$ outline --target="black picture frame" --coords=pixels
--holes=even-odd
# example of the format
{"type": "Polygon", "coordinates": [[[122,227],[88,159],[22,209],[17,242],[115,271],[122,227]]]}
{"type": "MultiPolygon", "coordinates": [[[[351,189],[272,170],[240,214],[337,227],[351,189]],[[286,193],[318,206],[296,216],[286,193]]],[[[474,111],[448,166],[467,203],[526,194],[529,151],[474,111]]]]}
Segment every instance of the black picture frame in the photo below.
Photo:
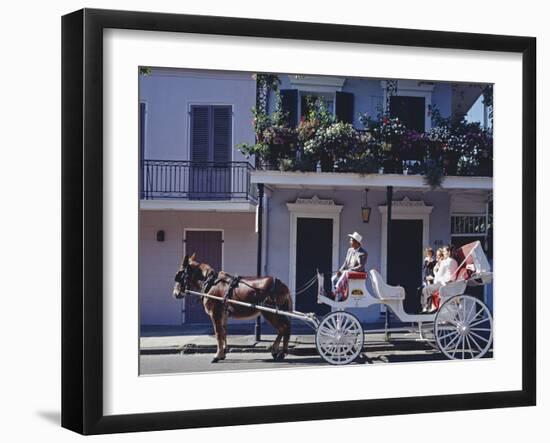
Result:
{"type": "Polygon", "coordinates": [[[342,418],[525,406],[536,404],[536,189],[536,38],[526,37],[402,29],[206,16],[85,9],[63,16],[62,21],[62,426],[83,434],[94,434],[342,418]],[[327,41],[507,52],[522,54],[522,87],[522,169],[523,275],[521,303],[522,315],[522,389],[515,391],[298,404],[105,416],[103,410],[102,276],[103,259],[102,196],[103,128],[102,119],[103,31],[108,28],[327,41]]]}

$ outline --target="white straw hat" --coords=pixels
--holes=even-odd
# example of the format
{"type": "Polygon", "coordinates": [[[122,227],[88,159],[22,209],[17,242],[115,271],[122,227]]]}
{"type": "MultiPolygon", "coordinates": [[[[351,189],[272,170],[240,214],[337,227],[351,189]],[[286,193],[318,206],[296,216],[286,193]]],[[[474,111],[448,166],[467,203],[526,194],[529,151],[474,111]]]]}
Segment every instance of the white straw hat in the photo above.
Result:
{"type": "Polygon", "coordinates": [[[357,241],[357,242],[361,244],[362,242],[362,237],[359,233],[355,232],[352,234],[348,234],[348,236],[352,238],[357,241]]]}

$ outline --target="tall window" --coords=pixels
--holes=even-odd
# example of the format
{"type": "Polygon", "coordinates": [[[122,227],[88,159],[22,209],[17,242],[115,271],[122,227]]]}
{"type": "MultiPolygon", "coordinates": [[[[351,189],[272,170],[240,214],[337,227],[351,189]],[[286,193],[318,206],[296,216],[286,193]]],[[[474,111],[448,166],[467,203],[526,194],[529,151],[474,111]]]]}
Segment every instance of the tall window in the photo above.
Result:
{"type": "Polygon", "coordinates": [[[309,113],[311,104],[314,104],[318,99],[322,99],[326,108],[329,113],[334,115],[335,111],[334,100],[334,94],[326,93],[310,93],[300,91],[300,116],[305,117],[309,113]],[[308,104],[308,100],[311,102],[308,104]]]}
{"type": "Polygon", "coordinates": [[[191,109],[191,117],[190,158],[192,162],[189,172],[189,198],[194,199],[230,199],[232,172],[230,165],[232,138],[232,111],[231,106],[223,105],[193,105],[191,109]]]}
{"type": "Polygon", "coordinates": [[[301,117],[306,116],[309,108],[306,97],[310,96],[314,98],[322,98],[329,113],[333,114],[337,121],[348,123],[354,123],[354,97],[353,93],[340,91],[328,92],[311,92],[295,89],[281,89],[280,92],[283,112],[287,113],[287,121],[290,126],[295,127],[299,122],[301,117]]]}
{"type": "Polygon", "coordinates": [[[231,157],[232,123],[232,113],[231,106],[223,105],[195,105],[191,107],[191,142],[190,157],[192,162],[212,162],[221,163],[228,162],[231,157]]]}

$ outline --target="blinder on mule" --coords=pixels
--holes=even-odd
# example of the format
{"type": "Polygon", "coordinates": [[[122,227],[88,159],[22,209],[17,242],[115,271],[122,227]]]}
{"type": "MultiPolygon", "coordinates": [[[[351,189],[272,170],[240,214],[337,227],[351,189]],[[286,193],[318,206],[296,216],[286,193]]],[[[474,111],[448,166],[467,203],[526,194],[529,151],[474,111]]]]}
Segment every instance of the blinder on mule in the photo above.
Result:
{"type": "Polygon", "coordinates": [[[178,271],[174,279],[175,282],[181,283],[183,279],[183,274],[184,276],[185,272],[184,270],[179,270],[181,271],[178,271]]]}
{"type": "Polygon", "coordinates": [[[179,283],[181,288],[180,287],[181,291],[186,291],[188,287],[189,283],[189,277],[188,266],[187,264],[184,268],[178,271],[175,277],[175,282],[179,283]]]}
{"type": "Polygon", "coordinates": [[[197,281],[205,280],[199,268],[193,268],[188,264],[179,271],[177,273],[174,280],[181,285],[181,290],[186,291],[190,285],[192,277],[197,281]],[[192,274],[196,274],[194,277],[192,274]]]}

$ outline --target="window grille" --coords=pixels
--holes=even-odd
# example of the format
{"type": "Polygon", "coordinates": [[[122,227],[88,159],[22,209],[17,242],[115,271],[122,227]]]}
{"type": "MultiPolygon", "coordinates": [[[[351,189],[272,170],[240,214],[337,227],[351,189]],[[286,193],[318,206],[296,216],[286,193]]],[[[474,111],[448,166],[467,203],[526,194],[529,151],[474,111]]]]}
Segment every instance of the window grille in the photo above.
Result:
{"type": "Polygon", "coordinates": [[[455,214],[451,216],[451,235],[486,235],[488,227],[492,222],[492,217],[485,214],[481,215],[463,214],[455,214]]]}

